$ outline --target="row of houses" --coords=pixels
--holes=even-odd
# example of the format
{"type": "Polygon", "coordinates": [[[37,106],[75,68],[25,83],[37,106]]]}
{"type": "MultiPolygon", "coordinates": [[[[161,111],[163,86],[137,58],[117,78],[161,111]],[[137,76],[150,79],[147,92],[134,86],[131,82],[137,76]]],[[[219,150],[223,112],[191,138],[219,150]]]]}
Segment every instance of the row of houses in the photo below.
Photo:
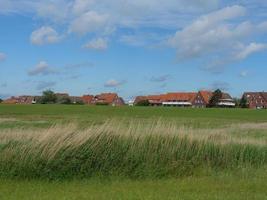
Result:
{"type": "MultiPolygon", "coordinates": [[[[69,98],[72,104],[80,103],[92,105],[103,105],[120,106],[125,104],[124,100],[115,93],[102,93],[94,96],[94,95],[73,96],[71,96],[67,93],[56,93],[57,98],[60,99],[69,98]]],[[[41,96],[27,96],[23,95],[25,96],[11,97],[3,101],[2,103],[7,104],[33,104],[37,103],[41,96]]]]}
{"type": "MultiPolygon", "coordinates": [[[[137,96],[133,102],[129,105],[137,105],[142,101],[148,101],[150,106],[167,106],[184,107],[203,108],[207,107],[213,94],[213,91],[199,91],[197,92],[183,92],[169,93],[157,95],[137,96]]],[[[91,105],[103,105],[120,106],[125,105],[123,98],[119,97],[119,95],[115,93],[103,93],[96,95],[71,96],[66,93],[56,93],[57,99],[64,98],[69,98],[72,103],[80,103],[91,105]]],[[[246,107],[253,109],[267,109],[267,92],[245,92],[241,99],[245,100],[246,104],[246,107]]],[[[23,95],[25,96],[12,97],[3,101],[3,103],[8,104],[33,104],[37,103],[40,96],[27,96],[23,95]]],[[[223,107],[235,107],[236,103],[229,93],[223,93],[216,106],[223,107]]]]}
{"type": "MultiPolygon", "coordinates": [[[[211,91],[201,91],[197,92],[187,92],[169,93],[157,95],[140,96],[136,97],[135,102],[134,100],[134,105],[138,105],[141,102],[145,100],[149,102],[149,105],[154,106],[169,106],[182,107],[186,107],[203,108],[208,106],[211,96],[212,98],[213,92],[211,91]]],[[[218,101],[218,106],[225,107],[235,107],[235,102],[233,98],[227,93],[222,93],[222,98],[218,101]]]]}
{"type": "MultiPolygon", "coordinates": [[[[186,92],[170,93],[157,95],[139,96],[135,98],[133,105],[137,105],[141,101],[147,100],[151,106],[168,106],[185,107],[202,108],[207,107],[213,94],[213,91],[199,91],[197,92],[186,92]]],[[[246,104],[242,106],[252,109],[267,109],[267,92],[245,92],[241,98],[246,104]]],[[[222,93],[222,95],[217,104],[218,107],[233,107],[237,106],[236,101],[232,98],[230,94],[226,93],[222,93]]]]}

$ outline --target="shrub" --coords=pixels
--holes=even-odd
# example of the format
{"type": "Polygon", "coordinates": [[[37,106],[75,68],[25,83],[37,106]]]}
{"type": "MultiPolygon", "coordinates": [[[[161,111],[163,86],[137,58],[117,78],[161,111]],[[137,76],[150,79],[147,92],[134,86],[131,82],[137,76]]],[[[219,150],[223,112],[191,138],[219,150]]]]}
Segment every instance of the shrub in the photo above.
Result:
{"type": "Polygon", "coordinates": [[[38,101],[37,103],[46,104],[50,104],[58,102],[57,101],[57,97],[56,95],[53,91],[49,90],[45,90],[47,91],[43,91],[43,93],[41,97],[38,101]]]}
{"type": "Polygon", "coordinates": [[[148,100],[142,100],[137,103],[136,102],[136,106],[149,106],[150,104],[148,100]]]}
{"type": "Polygon", "coordinates": [[[210,98],[209,102],[208,107],[217,107],[219,101],[222,97],[223,94],[222,93],[220,89],[218,89],[214,91],[211,98],[210,98]]]}

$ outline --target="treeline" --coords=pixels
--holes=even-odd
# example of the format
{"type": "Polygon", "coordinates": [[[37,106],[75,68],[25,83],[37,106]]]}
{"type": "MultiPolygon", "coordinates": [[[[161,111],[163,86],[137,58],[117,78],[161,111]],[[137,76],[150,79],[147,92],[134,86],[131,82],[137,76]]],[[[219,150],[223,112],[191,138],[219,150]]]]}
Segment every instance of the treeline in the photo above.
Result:
{"type": "Polygon", "coordinates": [[[47,91],[43,91],[42,96],[36,98],[36,103],[39,104],[76,104],[81,105],[85,103],[81,100],[78,100],[74,102],[73,102],[69,96],[59,96],[51,90],[45,90],[47,91]]]}

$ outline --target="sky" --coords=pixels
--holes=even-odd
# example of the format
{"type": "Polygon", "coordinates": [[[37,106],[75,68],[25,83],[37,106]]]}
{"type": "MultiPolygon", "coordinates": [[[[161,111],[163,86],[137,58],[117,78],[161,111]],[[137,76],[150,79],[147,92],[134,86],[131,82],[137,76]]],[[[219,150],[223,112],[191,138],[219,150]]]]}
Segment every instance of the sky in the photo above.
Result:
{"type": "Polygon", "coordinates": [[[117,92],[121,96],[128,100],[138,95],[153,94],[184,91],[213,90],[218,88],[230,93],[234,97],[239,97],[245,91],[267,91],[267,1],[257,0],[102,0],[0,0],[0,98],[21,95],[40,95],[44,90],[51,89],[56,92],[66,92],[72,95],[95,94],[103,92],[117,92]]]}

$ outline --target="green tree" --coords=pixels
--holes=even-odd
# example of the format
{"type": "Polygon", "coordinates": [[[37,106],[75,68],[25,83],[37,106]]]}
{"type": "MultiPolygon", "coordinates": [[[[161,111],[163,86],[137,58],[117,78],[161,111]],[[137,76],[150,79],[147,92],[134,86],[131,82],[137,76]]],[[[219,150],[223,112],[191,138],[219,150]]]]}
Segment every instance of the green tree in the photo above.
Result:
{"type": "Polygon", "coordinates": [[[149,106],[150,104],[148,100],[142,100],[137,103],[136,102],[136,106],[149,106]]]}
{"type": "Polygon", "coordinates": [[[4,102],[3,101],[0,97],[0,103],[4,102]]]}
{"type": "Polygon", "coordinates": [[[236,107],[242,107],[240,106],[241,100],[240,98],[239,98],[233,98],[233,99],[235,103],[236,107]]]}
{"type": "Polygon", "coordinates": [[[57,98],[56,94],[52,91],[50,90],[45,90],[47,91],[43,91],[42,97],[40,98],[38,103],[45,104],[52,104],[57,102],[57,98]]]}
{"type": "Polygon", "coordinates": [[[212,107],[217,107],[218,104],[220,99],[221,99],[223,94],[222,93],[220,89],[218,89],[214,91],[212,96],[209,102],[209,105],[207,106],[212,107]]]}
{"type": "Polygon", "coordinates": [[[240,106],[242,108],[248,108],[248,104],[247,99],[245,96],[243,96],[240,101],[239,107],[240,106]]]}

